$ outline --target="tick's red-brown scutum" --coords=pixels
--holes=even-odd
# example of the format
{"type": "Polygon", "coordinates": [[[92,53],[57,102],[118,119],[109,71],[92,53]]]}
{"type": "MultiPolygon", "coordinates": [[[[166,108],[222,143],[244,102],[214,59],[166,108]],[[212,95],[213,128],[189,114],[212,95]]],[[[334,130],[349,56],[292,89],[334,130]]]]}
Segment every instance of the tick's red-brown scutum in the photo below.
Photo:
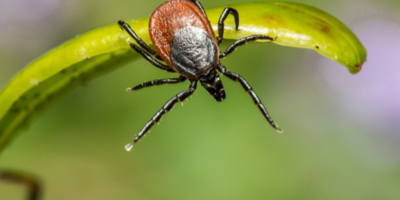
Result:
{"type": "MultiPolygon", "coordinates": [[[[171,44],[176,33],[181,29],[189,26],[196,27],[205,31],[210,37],[213,41],[216,47],[218,46],[215,35],[213,31],[210,23],[205,14],[194,4],[186,0],[173,0],[164,3],[157,8],[153,13],[150,18],[149,27],[150,36],[154,46],[157,52],[162,59],[169,67],[178,72],[175,67],[172,63],[171,58],[171,44]]],[[[181,74],[181,75],[185,76],[185,74],[181,74]]],[[[195,78],[193,77],[187,77],[190,78],[195,78]]],[[[218,55],[216,57],[218,60],[218,55]]]]}

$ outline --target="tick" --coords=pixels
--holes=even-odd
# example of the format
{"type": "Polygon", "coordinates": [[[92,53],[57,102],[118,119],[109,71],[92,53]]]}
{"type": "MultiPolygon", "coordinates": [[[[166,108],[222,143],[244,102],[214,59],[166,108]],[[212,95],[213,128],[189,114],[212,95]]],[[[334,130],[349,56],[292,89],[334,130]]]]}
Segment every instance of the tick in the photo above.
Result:
{"type": "Polygon", "coordinates": [[[219,19],[218,26],[218,36],[216,37],[213,31],[204,9],[199,1],[193,0],[172,0],[162,4],[152,13],[149,23],[149,31],[155,50],[149,47],[134,31],[128,24],[121,20],[117,22],[136,42],[137,44],[129,42],[131,48],[141,55],[153,65],[168,72],[174,72],[179,74],[178,78],[159,79],[151,81],[144,82],[132,88],[128,88],[127,91],[137,90],[155,85],[172,84],[183,82],[188,79],[190,82],[189,88],[179,93],[169,100],[165,104],[141,130],[136,136],[132,142],[125,146],[126,150],[130,151],[135,143],[140,140],[151,127],[159,121],[162,116],[170,110],[177,103],[183,101],[191,95],[196,89],[198,81],[219,103],[227,97],[220,78],[219,72],[232,80],[240,83],[245,90],[251,97],[263,115],[272,127],[279,132],[283,131],[277,127],[259,98],[245,79],[238,74],[229,71],[218,61],[234,51],[236,47],[245,44],[250,41],[261,40],[267,40],[272,41],[276,39],[265,35],[253,35],[237,40],[227,48],[224,52],[220,52],[219,46],[223,40],[224,28],[224,22],[228,15],[232,15],[234,18],[236,31],[239,31],[239,15],[236,9],[228,7],[224,9],[219,19]]]}

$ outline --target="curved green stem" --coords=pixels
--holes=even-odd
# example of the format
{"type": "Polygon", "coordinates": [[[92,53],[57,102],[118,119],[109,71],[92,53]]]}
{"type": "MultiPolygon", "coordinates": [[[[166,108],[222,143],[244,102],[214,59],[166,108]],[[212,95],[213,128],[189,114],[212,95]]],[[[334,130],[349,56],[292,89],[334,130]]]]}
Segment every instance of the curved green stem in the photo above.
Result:
{"type": "MultiPolygon", "coordinates": [[[[124,64],[140,58],[140,56],[130,49],[126,41],[129,37],[127,33],[119,28],[116,22],[115,24],[93,30],[70,40],[50,51],[31,63],[17,75],[13,79],[0,93],[0,151],[4,149],[7,143],[17,135],[17,131],[29,124],[35,116],[58,99],[80,85],[100,75],[116,69],[124,64]]],[[[225,30],[224,39],[238,39],[255,34],[264,34],[277,39],[274,43],[286,46],[313,49],[325,56],[340,63],[348,68],[351,73],[358,73],[366,57],[366,51],[355,35],[341,22],[332,16],[322,11],[312,7],[300,4],[280,2],[261,2],[232,5],[230,6],[237,9],[240,15],[239,31],[235,30],[233,19],[228,17],[225,23],[225,30]]],[[[148,18],[127,21],[141,38],[147,43],[151,43],[147,29],[148,18]]],[[[217,34],[217,22],[224,7],[205,10],[215,31],[217,34]]]]}

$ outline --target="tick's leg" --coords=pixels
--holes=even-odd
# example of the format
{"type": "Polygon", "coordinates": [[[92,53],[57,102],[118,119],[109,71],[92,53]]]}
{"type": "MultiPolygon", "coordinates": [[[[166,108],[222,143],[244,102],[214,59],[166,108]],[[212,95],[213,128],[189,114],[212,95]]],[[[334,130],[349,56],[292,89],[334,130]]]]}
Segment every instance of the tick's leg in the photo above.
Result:
{"type": "Polygon", "coordinates": [[[227,57],[226,56],[233,52],[236,48],[236,47],[240,46],[244,44],[247,44],[247,42],[259,40],[264,40],[275,41],[276,39],[277,38],[272,38],[266,35],[250,35],[252,36],[245,37],[240,39],[236,41],[227,48],[225,52],[221,53],[220,51],[219,58],[227,57]]]}
{"type": "Polygon", "coordinates": [[[239,24],[239,15],[236,9],[235,9],[228,7],[224,9],[219,19],[218,26],[218,35],[217,39],[218,45],[222,42],[223,38],[224,30],[224,22],[228,15],[230,14],[234,16],[235,24],[235,29],[238,30],[239,24]]]}
{"type": "Polygon", "coordinates": [[[135,44],[134,43],[130,43],[131,48],[135,50],[136,52],[140,54],[147,60],[152,64],[157,67],[163,70],[165,70],[169,72],[174,72],[169,66],[161,63],[152,57],[145,51],[135,44]]]}
{"type": "Polygon", "coordinates": [[[180,102],[184,100],[192,94],[196,89],[197,83],[197,79],[193,81],[192,80],[188,90],[181,92],[169,100],[153,117],[142,129],[136,136],[133,141],[133,142],[125,146],[126,151],[130,151],[135,143],[141,138],[142,138],[149,129],[155,124],[159,121],[163,114],[164,114],[171,110],[175,103],[180,102]]]}
{"type": "Polygon", "coordinates": [[[245,79],[238,74],[231,72],[227,71],[225,67],[220,64],[218,66],[218,70],[226,76],[231,79],[237,82],[240,82],[243,87],[247,93],[249,93],[252,98],[254,102],[260,110],[261,111],[263,115],[270,124],[277,132],[282,133],[283,131],[277,127],[273,120],[270,116],[266,109],[259,98],[253,90],[251,86],[249,85],[245,79]]]}
{"type": "Polygon", "coordinates": [[[130,26],[130,25],[125,22],[121,20],[118,21],[119,26],[125,30],[140,46],[140,47],[144,48],[147,52],[153,55],[158,59],[162,60],[156,51],[155,51],[148,46],[134,31],[130,26]]]}
{"type": "Polygon", "coordinates": [[[181,76],[178,78],[173,78],[163,79],[159,79],[151,81],[147,81],[140,84],[136,86],[131,88],[127,88],[127,90],[128,92],[133,90],[137,90],[141,89],[145,87],[149,87],[155,85],[170,84],[179,83],[184,81],[188,78],[181,76]]]}
{"type": "Polygon", "coordinates": [[[40,183],[39,182],[36,178],[29,175],[11,171],[0,171],[0,179],[11,182],[19,184],[25,185],[29,188],[29,192],[27,198],[29,200],[36,200],[40,199],[41,189],[40,183]]]}
{"type": "Polygon", "coordinates": [[[196,5],[203,13],[206,17],[207,17],[206,13],[203,7],[199,1],[195,0],[188,0],[191,2],[195,4],[196,4],[196,5]]]}

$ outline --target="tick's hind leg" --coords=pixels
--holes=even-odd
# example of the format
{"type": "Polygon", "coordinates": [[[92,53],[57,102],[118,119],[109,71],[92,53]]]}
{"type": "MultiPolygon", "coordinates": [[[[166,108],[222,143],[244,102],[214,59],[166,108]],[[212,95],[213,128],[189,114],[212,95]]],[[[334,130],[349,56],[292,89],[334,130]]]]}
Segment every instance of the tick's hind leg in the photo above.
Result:
{"type": "Polygon", "coordinates": [[[152,64],[158,68],[169,72],[174,72],[169,66],[162,63],[152,57],[149,53],[142,49],[140,47],[133,43],[130,43],[130,47],[136,51],[137,53],[141,54],[143,58],[144,58],[152,64]]]}
{"type": "Polygon", "coordinates": [[[188,90],[181,92],[169,100],[153,117],[142,129],[136,136],[133,141],[133,142],[126,145],[125,148],[128,152],[129,151],[133,148],[134,144],[144,136],[149,129],[161,119],[162,115],[163,115],[172,109],[172,108],[175,104],[184,100],[188,97],[196,90],[197,82],[198,81],[191,81],[191,83],[188,90]]]}
{"type": "Polygon", "coordinates": [[[270,124],[277,132],[282,133],[283,131],[277,127],[273,120],[270,116],[266,109],[257,95],[253,90],[251,86],[249,85],[245,79],[238,74],[231,72],[227,71],[225,67],[220,64],[218,66],[218,70],[226,76],[231,79],[237,82],[240,82],[243,87],[247,93],[249,93],[252,98],[254,102],[262,113],[263,115],[270,124]]]}
{"type": "Polygon", "coordinates": [[[186,80],[188,78],[181,76],[178,78],[173,78],[163,79],[159,79],[151,81],[147,81],[140,84],[136,86],[131,88],[127,88],[128,93],[129,92],[133,90],[138,90],[143,88],[148,87],[155,85],[169,84],[173,84],[182,82],[186,80]]]}
{"type": "Polygon", "coordinates": [[[130,25],[125,22],[121,20],[118,21],[119,26],[125,30],[139,45],[141,47],[147,51],[149,53],[156,57],[156,58],[161,60],[157,52],[152,49],[140,38],[130,26],[130,25]]]}
{"type": "Polygon", "coordinates": [[[122,29],[123,28],[139,45],[139,46],[133,43],[132,43],[128,40],[129,43],[132,49],[133,49],[138,53],[140,54],[153,65],[163,70],[165,70],[169,72],[173,72],[173,70],[171,69],[166,65],[153,58],[152,56],[160,60],[162,60],[158,54],[157,52],[152,49],[139,37],[137,35],[134,31],[130,26],[130,25],[125,22],[119,19],[118,23],[122,29]]]}

